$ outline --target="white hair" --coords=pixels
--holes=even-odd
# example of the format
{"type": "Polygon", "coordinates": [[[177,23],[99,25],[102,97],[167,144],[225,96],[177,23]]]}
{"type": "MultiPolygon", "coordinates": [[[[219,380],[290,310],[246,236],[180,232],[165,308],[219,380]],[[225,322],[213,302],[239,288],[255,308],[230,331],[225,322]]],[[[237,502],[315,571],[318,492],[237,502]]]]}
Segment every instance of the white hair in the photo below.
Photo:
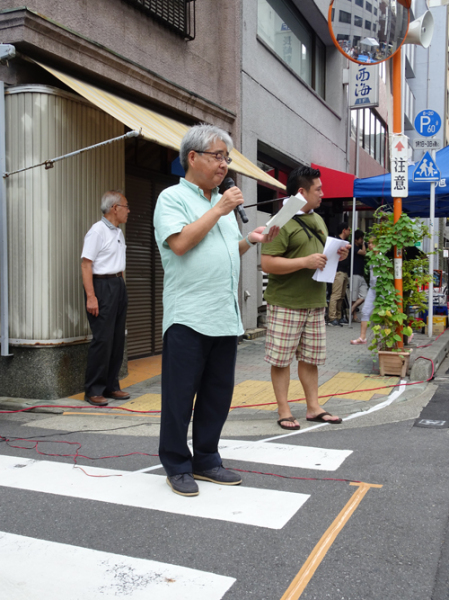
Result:
{"type": "Polygon", "coordinates": [[[210,147],[211,143],[218,139],[224,142],[227,148],[228,154],[233,148],[233,143],[231,138],[228,133],[216,126],[205,124],[198,124],[200,125],[193,126],[184,136],[181,142],[180,149],[180,163],[186,172],[188,169],[188,155],[190,151],[195,150],[199,152],[206,151],[210,147]]]}
{"type": "Polygon", "coordinates": [[[119,204],[121,199],[123,195],[122,191],[118,190],[111,190],[104,193],[101,200],[101,205],[100,207],[103,214],[107,214],[111,209],[114,205],[119,204]]]}

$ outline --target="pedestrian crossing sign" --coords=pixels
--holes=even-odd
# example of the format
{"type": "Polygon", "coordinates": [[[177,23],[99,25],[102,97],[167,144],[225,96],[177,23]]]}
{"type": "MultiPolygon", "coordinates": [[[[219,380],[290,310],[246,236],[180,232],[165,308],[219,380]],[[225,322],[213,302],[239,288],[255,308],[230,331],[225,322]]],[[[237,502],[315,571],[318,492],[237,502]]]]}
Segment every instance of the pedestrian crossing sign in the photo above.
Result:
{"type": "Polygon", "coordinates": [[[421,160],[416,167],[413,174],[413,182],[438,182],[441,178],[441,174],[435,162],[428,151],[427,151],[421,160]]]}

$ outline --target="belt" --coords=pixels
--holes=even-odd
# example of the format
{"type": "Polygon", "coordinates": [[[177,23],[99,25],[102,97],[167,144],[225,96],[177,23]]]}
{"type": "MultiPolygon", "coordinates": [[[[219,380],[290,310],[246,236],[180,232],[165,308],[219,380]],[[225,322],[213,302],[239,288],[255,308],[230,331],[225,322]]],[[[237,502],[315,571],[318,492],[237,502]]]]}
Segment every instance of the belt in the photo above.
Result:
{"type": "Polygon", "coordinates": [[[99,279],[106,279],[110,278],[121,277],[123,276],[122,272],[118,272],[120,273],[112,274],[93,274],[93,277],[99,279]]]}

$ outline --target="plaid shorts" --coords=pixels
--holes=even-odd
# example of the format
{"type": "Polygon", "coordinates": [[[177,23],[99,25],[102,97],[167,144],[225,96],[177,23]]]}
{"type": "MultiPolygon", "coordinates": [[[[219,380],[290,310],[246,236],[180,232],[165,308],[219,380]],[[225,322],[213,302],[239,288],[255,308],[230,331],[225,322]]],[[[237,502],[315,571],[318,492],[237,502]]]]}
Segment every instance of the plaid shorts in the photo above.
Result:
{"type": "Polygon", "coordinates": [[[267,305],[267,328],[265,348],[265,361],[277,367],[285,367],[289,366],[295,355],[298,362],[304,362],[318,366],[325,363],[326,353],[326,339],[325,308],[307,309],[291,309],[275,306],[267,305]]]}

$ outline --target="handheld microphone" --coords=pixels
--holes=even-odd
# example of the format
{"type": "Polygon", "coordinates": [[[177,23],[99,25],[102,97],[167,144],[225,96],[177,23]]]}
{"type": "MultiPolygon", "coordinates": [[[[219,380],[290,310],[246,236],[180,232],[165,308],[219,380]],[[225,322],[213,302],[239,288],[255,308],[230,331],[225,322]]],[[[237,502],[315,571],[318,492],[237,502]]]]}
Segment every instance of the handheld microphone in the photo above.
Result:
{"type": "MultiPolygon", "coordinates": [[[[231,177],[228,177],[224,179],[223,184],[223,190],[225,191],[235,186],[235,182],[234,181],[231,177]]],[[[243,223],[247,223],[248,222],[248,218],[242,206],[243,205],[239,205],[238,204],[236,208],[243,223]]]]}

